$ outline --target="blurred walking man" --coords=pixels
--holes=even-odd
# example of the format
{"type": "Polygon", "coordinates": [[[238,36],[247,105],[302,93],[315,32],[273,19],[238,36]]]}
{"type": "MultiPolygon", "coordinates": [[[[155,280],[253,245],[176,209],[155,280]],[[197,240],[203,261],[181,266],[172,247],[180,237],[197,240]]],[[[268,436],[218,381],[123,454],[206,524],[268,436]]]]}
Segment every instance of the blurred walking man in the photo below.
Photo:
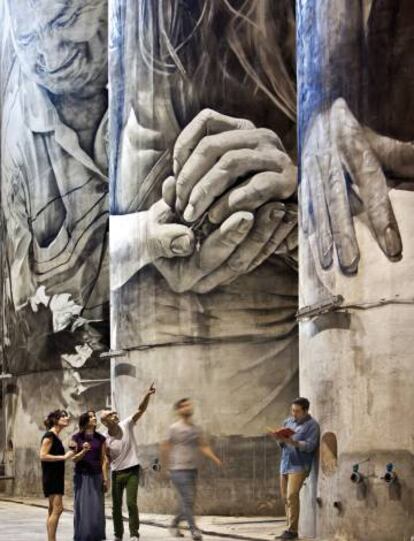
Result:
{"type": "Polygon", "coordinates": [[[174,407],[180,419],[170,427],[168,438],[162,445],[163,463],[169,468],[170,476],[178,495],[180,507],[179,513],[174,519],[171,526],[171,533],[176,537],[183,537],[178,525],[182,520],[186,520],[188,524],[194,541],[201,541],[202,537],[196,525],[194,515],[194,505],[195,501],[199,458],[202,453],[217,465],[222,467],[222,462],[214,453],[208,444],[200,428],[192,422],[193,412],[193,407],[189,398],[183,398],[176,403],[174,407]]]}

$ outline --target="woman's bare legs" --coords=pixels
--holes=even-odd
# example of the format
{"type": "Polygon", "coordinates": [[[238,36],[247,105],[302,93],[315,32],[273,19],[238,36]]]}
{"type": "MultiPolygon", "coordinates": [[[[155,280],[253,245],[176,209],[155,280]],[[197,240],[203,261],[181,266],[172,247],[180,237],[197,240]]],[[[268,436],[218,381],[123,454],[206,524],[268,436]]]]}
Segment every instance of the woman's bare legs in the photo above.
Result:
{"type": "Polygon", "coordinates": [[[49,495],[49,505],[47,523],[47,527],[48,541],[56,541],[56,533],[60,516],[63,512],[63,508],[62,495],[49,495]]]}

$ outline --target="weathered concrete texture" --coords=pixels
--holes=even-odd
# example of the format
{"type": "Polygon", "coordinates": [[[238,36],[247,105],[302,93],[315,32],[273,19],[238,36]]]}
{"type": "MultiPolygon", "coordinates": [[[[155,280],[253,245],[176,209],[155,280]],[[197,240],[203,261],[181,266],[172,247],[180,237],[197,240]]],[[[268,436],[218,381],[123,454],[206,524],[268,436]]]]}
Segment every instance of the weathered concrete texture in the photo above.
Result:
{"type": "MultiPolygon", "coordinates": [[[[107,367],[90,369],[85,369],[77,372],[61,370],[33,373],[13,378],[13,382],[6,386],[5,404],[7,408],[7,423],[6,439],[9,449],[7,454],[6,475],[13,476],[14,480],[0,481],[0,493],[20,495],[42,495],[41,470],[39,455],[40,442],[45,429],[43,421],[47,414],[54,409],[66,409],[73,419],[67,430],[60,435],[66,448],[71,434],[77,430],[77,421],[79,414],[90,409],[100,410],[105,406],[109,391],[108,383],[88,388],[79,383],[80,378],[85,379],[92,378],[97,379],[105,377],[107,373],[107,367]]],[[[73,471],[73,467],[71,463],[66,466],[67,491],[71,491],[73,471]]]]}
{"type": "MultiPolygon", "coordinates": [[[[283,511],[278,494],[278,446],[265,435],[267,426],[278,426],[287,415],[286,406],[297,394],[296,343],[281,351],[277,341],[262,343],[235,343],[162,347],[129,353],[128,357],[116,361],[114,394],[116,406],[122,417],[131,414],[136,408],[147,386],[154,380],[158,391],[137,426],[137,438],[143,449],[143,464],[148,467],[158,454],[157,445],[166,438],[170,424],[175,420],[172,405],[180,398],[191,397],[195,403],[195,420],[205,431],[215,450],[225,463],[224,470],[219,470],[209,462],[203,468],[198,501],[201,514],[267,514],[283,511]]],[[[141,497],[143,509],[158,512],[171,512],[173,497],[171,490],[164,488],[152,475],[148,490],[144,487],[141,497]]]]}
{"type": "MultiPolygon", "coordinates": [[[[114,2],[111,23],[113,42],[110,51],[110,78],[113,90],[110,117],[113,166],[110,229],[111,273],[111,348],[130,351],[128,356],[115,362],[115,403],[122,416],[130,414],[147,386],[154,380],[158,391],[138,430],[141,445],[156,445],[166,437],[174,401],[187,396],[195,401],[197,423],[221,446],[228,466],[219,475],[211,465],[205,471],[199,501],[202,512],[260,512],[261,506],[275,508],[277,457],[269,462],[269,449],[261,443],[267,425],[277,426],[286,415],[290,400],[297,394],[297,328],[296,203],[292,196],[296,188],[294,111],[295,97],[292,73],[294,15],[292,2],[204,2],[163,2],[163,9],[152,0],[114,2]],[[262,137],[268,141],[257,163],[251,151],[262,137]],[[175,252],[175,234],[189,245],[184,252],[175,252]],[[198,163],[198,151],[207,143],[204,170],[198,163]],[[232,128],[250,126],[240,139],[232,128]],[[217,205],[224,205],[225,214],[212,218],[217,205]],[[158,57],[163,50],[173,53],[166,63],[158,57]],[[220,177],[227,159],[231,160],[231,170],[220,177]],[[261,172],[272,186],[263,191],[261,172]],[[168,197],[168,182],[174,190],[168,197]],[[243,203],[236,197],[243,192],[243,203]]],[[[148,506],[166,509],[169,499],[159,488],[148,493],[148,506]]]]}
{"type": "MultiPolygon", "coordinates": [[[[279,449],[267,436],[252,438],[244,438],[240,436],[210,438],[210,443],[225,465],[223,469],[218,469],[204,459],[201,463],[197,503],[197,512],[201,515],[248,515],[263,516],[283,514],[283,507],[280,497],[278,475],[279,449]]],[[[140,505],[144,512],[172,513],[176,507],[176,497],[169,481],[160,481],[159,474],[154,474],[150,467],[143,472],[140,494],[140,505]]],[[[158,446],[143,447],[143,459],[148,465],[158,454],[158,446]]]]}
{"type": "MultiPolygon", "coordinates": [[[[276,535],[280,535],[285,527],[285,517],[233,517],[203,516],[198,519],[197,523],[201,530],[210,539],[230,538],[248,541],[272,541],[276,535]]],[[[27,533],[24,529],[25,523],[23,518],[23,527],[19,528],[21,521],[16,521],[22,516],[27,516],[27,522],[33,524],[33,532],[40,537],[32,537],[35,541],[45,538],[41,537],[45,514],[46,505],[44,500],[25,498],[15,499],[0,499],[0,521],[8,528],[7,532],[13,534],[12,539],[27,541],[27,533]],[[17,537],[25,533],[26,537],[17,537]]],[[[173,515],[151,514],[140,513],[141,535],[147,539],[155,537],[170,537],[168,530],[173,515]]],[[[65,535],[71,532],[72,523],[71,513],[73,508],[71,499],[64,498],[64,506],[68,513],[64,513],[59,531],[59,540],[73,539],[65,535]]],[[[109,498],[106,503],[107,531],[107,538],[111,540],[112,526],[110,518],[111,512],[111,504],[109,498]]],[[[124,509],[124,520],[128,519],[126,509],[124,509]]],[[[186,529],[183,523],[183,529],[186,529]]]]}
{"type": "MultiPolygon", "coordinates": [[[[351,307],[344,312],[321,316],[301,323],[301,393],[309,397],[313,413],[321,423],[322,437],[329,431],[337,437],[337,461],[329,450],[322,453],[317,486],[313,490],[319,504],[316,508],[316,532],[322,536],[334,536],[345,541],[383,541],[410,540],[414,533],[414,434],[409,416],[414,406],[414,376],[412,361],[414,311],[413,300],[414,246],[412,239],[412,210],[414,203],[414,192],[395,190],[390,194],[399,223],[404,247],[403,261],[392,263],[386,259],[362,221],[357,222],[357,234],[362,253],[359,273],[350,279],[333,269],[327,272],[317,268],[317,275],[309,273],[310,263],[314,259],[304,244],[301,307],[340,293],[351,307]],[[388,486],[382,478],[388,463],[394,464],[399,481],[388,486]],[[365,482],[357,486],[350,481],[354,465],[358,463],[365,482]],[[392,304],[375,306],[384,298],[392,304]]],[[[312,533],[312,513],[303,515],[303,532],[312,533]]],[[[310,507],[310,490],[304,503],[310,507]]]]}
{"type": "Polygon", "coordinates": [[[406,156],[400,148],[412,148],[414,117],[414,3],[409,0],[376,1],[368,0],[297,1],[299,110],[301,133],[301,195],[302,225],[300,239],[300,308],[308,307],[311,318],[300,322],[300,368],[301,394],[310,397],[313,414],[320,420],[322,433],[319,475],[303,494],[306,512],[302,514],[302,531],[343,541],[406,541],[414,538],[413,494],[414,432],[410,418],[414,405],[414,374],[412,361],[414,313],[414,226],[413,155],[406,156]],[[389,486],[383,478],[387,464],[393,464],[399,481],[389,486]],[[355,466],[362,475],[362,481],[357,487],[350,478],[355,466]],[[369,134],[385,143],[379,150],[369,138],[369,134]],[[335,306],[335,296],[344,298],[339,312],[335,306]],[[328,313],[322,316],[322,304],[328,307],[328,313]],[[386,159],[392,155],[392,166],[386,159]]]}
{"type": "MultiPolygon", "coordinates": [[[[15,541],[44,541],[45,537],[45,525],[46,509],[0,501],[0,519],[2,531],[2,539],[9,539],[15,541]]],[[[59,524],[58,535],[59,541],[73,541],[73,517],[72,513],[63,513],[59,524]]],[[[171,539],[168,529],[146,525],[141,526],[141,536],[150,541],[157,541],[163,539],[171,539]]],[[[113,539],[113,530],[111,520],[107,520],[107,539],[113,539]]],[[[219,537],[207,536],[210,540],[220,539],[219,537]]]]}

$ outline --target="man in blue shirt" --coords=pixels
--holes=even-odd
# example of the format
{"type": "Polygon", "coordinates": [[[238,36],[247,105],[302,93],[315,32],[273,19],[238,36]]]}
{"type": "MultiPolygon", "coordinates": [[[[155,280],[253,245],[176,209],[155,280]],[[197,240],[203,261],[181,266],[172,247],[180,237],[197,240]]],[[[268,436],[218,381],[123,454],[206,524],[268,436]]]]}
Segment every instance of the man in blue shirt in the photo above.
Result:
{"type": "Polygon", "coordinates": [[[283,427],[291,429],[295,433],[287,438],[275,435],[282,450],[280,469],[280,481],[281,495],[285,503],[288,529],[278,539],[290,540],[298,538],[298,529],[300,505],[299,494],[301,488],[311,469],[315,453],[319,446],[320,430],[318,422],[309,415],[310,400],[304,398],[296,398],[291,405],[291,416],[283,422],[283,427]]]}

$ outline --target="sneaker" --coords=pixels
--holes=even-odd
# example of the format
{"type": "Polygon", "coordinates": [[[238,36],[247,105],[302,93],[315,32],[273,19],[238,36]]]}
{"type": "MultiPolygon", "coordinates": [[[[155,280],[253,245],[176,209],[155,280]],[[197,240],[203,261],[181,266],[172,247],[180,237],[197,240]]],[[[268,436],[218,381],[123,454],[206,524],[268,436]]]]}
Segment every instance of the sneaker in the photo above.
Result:
{"type": "Polygon", "coordinates": [[[178,526],[176,526],[172,525],[171,527],[170,525],[169,531],[171,536],[176,538],[180,538],[184,537],[184,535],[178,526]]]}
{"type": "Polygon", "coordinates": [[[285,535],[289,533],[288,530],[286,530],[281,533],[283,534],[280,534],[274,537],[275,540],[278,540],[285,539],[285,535]]]}
{"type": "Polygon", "coordinates": [[[134,536],[130,538],[130,541],[139,541],[139,536],[134,536]]]}
{"type": "Polygon", "coordinates": [[[193,541],[202,541],[202,535],[200,531],[198,530],[194,530],[192,533],[192,537],[193,541]]]}
{"type": "Polygon", "coordinates": [[[287,530],[282,534],[281,539],[286,540],[294,540],[298,539],[298,534],[297,532],[293,532],[289,530],[287,530]]]}

